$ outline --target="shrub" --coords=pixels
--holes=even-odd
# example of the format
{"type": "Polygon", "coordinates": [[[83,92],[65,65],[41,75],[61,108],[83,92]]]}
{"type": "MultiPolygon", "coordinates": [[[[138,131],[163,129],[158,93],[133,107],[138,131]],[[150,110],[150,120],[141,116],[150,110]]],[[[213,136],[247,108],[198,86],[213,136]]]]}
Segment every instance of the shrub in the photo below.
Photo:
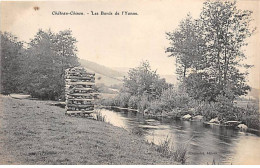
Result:
{"type": "Polygon", "coordinates": [[[240,108],[240,113],[238,114],[241,114],[241,121],[249,127],[251,128],[258,129],[259,131],[260,127],[260,117],[259,108],[258,104],[248,104],[246,108],[240,108]]]}
{"type": "Polygon", "coordinates": [[[169,138],[168,139],[168,135],[164,140],[160,142],[156,149],[157,152],[162,153],[160,154],[164,157],[168,157],[172,156],[172,151],[170,146],[170,142],[171,142],[169,138]]]}
{"type": "Polygon", "coordinates": [[[125,108],[129,107],[128,106],[128,103],[131,95],[129,94],[131,93],[122,92],[124,93],[120,93],[118,96],[119,106],[125,108]]]}
{"type": "Polygon", "coordinates": [[[104,106],[114,106],[115,104],[115,100],[112,98],[108,99],[101,99],[98,103],[104,106]]]}
{"type": "Polygon", "coordinates": [[[209,103],[211,102],[205,102],[203,101],[198,103],[196,109],[195,107],[197,114],[199,114],[203,115],[206,119],[207,120],[211,120],[209,119],[216,118],[218,115],[218,111],[216,109],[216,104],[213,102],[209,103]]]}
{"type": "Polygon", "coordinates": [[[148,96],[144,95],[141,97],[141,99],[138,105],[138,110],[141,112],[145,111],[144,110],[149,108],[150,106],[150,104],[148,100],[148,96]]]}
{"type": "Polygon", "coordinates": [[[159,100],[155,100],[151,102],[150,101],[149,111],[153,112],[154,113],[161,113],[164,111],[164,107],[165,105],[163,104],[165,103],[159,100]]]}
{"type": "Polygon", "coordinates": [[[187,93],[186,93],[184,89],[178,88],[177,89],[172,87],[172,88],[167,89],[163,91],[161,98],[160,97],[161,102],[164,102],[165,109],[171,110],[177,108],[187,108],[187,104],[188,105],[190,100],[191,100],[187,93]]]}
{"type": "Polygon", "coordinates": [[[171,141],[167,136],[164,140],[160,142],[158,146],[156,147],[156,151],[160,153],[163,157],[172,158],[177,162],[180,162],[181,164],[185,164],[186,161],[188,157],[187,158],[187,153],[188,149],[186,145],[182,144],[178,145],[176,148],[176,150],[175,151],[171,141]]]}
{"type": "Polygon", "coordinates": [[[137,96],[131,96],[128,103],[128,107],[135,109],[137,109],[138,108],[138,104],[140,100],[137,96]]]}

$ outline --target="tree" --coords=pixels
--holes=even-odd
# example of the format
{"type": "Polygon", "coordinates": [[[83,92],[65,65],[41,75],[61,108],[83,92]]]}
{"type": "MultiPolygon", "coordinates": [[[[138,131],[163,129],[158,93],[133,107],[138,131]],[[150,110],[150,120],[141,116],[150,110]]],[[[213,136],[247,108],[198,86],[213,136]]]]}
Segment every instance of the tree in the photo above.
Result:
{"type": "Polygon", "coordinates": [[[72,31],[70,30],[63,30],[65,31],[61,31],[54,36],[53,42],[54,44],[53,49],[58,57],[60,59],[58,59],[60,63],[62,66],[62,71],[63,73],[65,67],[66,68],[77,66],[79,65],[78,61],[77,54],[76,55],[77,49],[76,45],[77,41],[76,38],[72,36],[72,31]]]}
{"type": "MultiPolygon", "coordinates": [[[[177,61],[178,67],[181,67],[181,73],[183,77],[189,79],[182,81],[187,84],[187,90],[198,89],[194,92],[201,94],[201,90],[208,92],[201,95],[201,100],[207,100],[207,95],[212,95],[208,100],[216,101],[216,97],[220,94],[229,97],[231,102],[236,97],[246,94],[250,88],[246,83],[247,72],[240,72],[239,67],[250,68],[250,65],[241,64],[242,60],[247,59],[243,51],[243,47],[247,45],[246,39],[251,36],[254,30],[250,26],[252,11],[237,9],[236,2],[224,1],[208,1],[205,2],[199,19],[195,20],[188,16],[185,20],[180,23],[179,28],[172,33],[167,33],[168,38],[171,46],[167,48],[166,52],[170,52],[171,56],[175,56],[177,61]],[[215,89],[201,88],[202,87],[208,87],[210,86],[215,89]],[[202,80],[200,85],[198,80],[202,80]],[[190,71],[187,73],[187,68],[190,71]]],[[[198,97],[198,94],[192,94],[192,96],[198,97]]]]}
{"type": "Polygon", "coordinates": [[[209,61],[208,63],[214,71],[209,71],[211,77],[215,78],[217,86],[220,91],[220,94],[227,95],[226,91],[229,90],[235,93],[233,97],[242,95],[246,94],[249,89],[245,82],[246,82],[245,78],[247,73],[241,73],[238,68],[241,67],[248,68],[252,66],[241,64],[240,62],[246,58],[242,48],[247,45],[245,40],[252,35],[254,29],[250,28],[251,17],[252,11],[244,10],[237,9],[236,5],[236,1],[232,2],[228,1],[216,1],[214,2],[205,2],[200,17],[201,22],[203,31],[204,32],[203,36],[206,43],[207,50],[206,51],[205,57],[207,57],[209,61]]]}
{"type": "Polygon", "coordinates": [[[195,20],[193,20],[189,13],[186,18],[182,20],[177,29],[171,33],[171,32],[166,33],[168,41],[169,39],[170,41],[170,45],[172,45],[165,50],[170,53],[169,57],[174,57],[176,58],[177,68],[177,74],[179,75],[180,79],[185,78],[189,69],[199,70],[203,65],[204,57],[202,57],[205,45],[205,44],[201,36],[202,32],[199,26],[199,21],[195,20]]]}
{"type": "Polygon", "coordinates": [[[71,35],[71,31],[62,31],[57,34],[50,31],[45,31],[39,30],[36,35],[29,44],[29,47],[27,51],[27,61],[25,67],[25,74],[27,74],[25,84],[29,93],[33,95],[31,96],[38,97],[44,99],[53,99],[64,98],[64,88],[65,84],[64,79],[64,69],[74,66],[78,66],[78,62],[76,54],[76,45],[75,47],[76,39],[71,35]]]}
{"type": "Polygon", "coordinates": [[[21,65],[20,65],[23,49],[23,43],[18,41],[17,42],[17,37],[9,33],[4,33],[0,32],[1,36],[1,46],[0,50],[1,58],[0,63],[1,61],[0,80],[1,78],[0,89],[1,93],[6,94],[14,93],[20,91],[21,81],[21,65]]]}
{"type": "Polygon", "coordinates": [[[131,69],[128,73],[128,77],[124,79],[124,86],[123,90],[126,92],[130,93],[132,95],[140,97],[145,94],[151,98],[156,98],[160,96],[163,90],[169,87],[169,86],[164,79],[160,79],[159,75],[155,72],[157,71],[152,71],[150,65],[148,61],[144,61],[146,62],[142,62],[140,66],[136,68],[131,69]]]}

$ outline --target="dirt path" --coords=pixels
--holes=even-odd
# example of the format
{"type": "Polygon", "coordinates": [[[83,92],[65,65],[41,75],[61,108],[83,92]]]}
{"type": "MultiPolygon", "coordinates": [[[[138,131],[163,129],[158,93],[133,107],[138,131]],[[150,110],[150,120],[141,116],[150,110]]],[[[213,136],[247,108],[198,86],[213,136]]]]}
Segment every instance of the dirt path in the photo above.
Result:
{"type": "Polygon", "coordinates": [[[15,99],[1,95],[0,100],[0,164],[173,164],[174,162],[163,157],[152,147],[139,137],[128,132],[121,128],[115,127],[109,124],[102,122],[88,119],[65,116],[65,110],[61,108],[49,105],[47,101],[24,100],[15,99]]]}

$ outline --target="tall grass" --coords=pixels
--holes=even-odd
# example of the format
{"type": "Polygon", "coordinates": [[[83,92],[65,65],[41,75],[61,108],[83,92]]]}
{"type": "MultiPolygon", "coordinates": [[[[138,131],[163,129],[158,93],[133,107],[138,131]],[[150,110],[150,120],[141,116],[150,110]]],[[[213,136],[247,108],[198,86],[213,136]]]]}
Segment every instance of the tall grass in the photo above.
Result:
{"type": "Polygon", "coordinates": [[[106,122],[106,117],[104,114],[103,116],[100,110],[99,110],[95,112],[95,120],[99,121],[106,122]]]}
{"type": "Polygon", "coordinates": [[[168,136],[165,139],[159,143],[159,145],[157,145],[156,150],[157,152],[161,153],[161,154],[163,157],[172,158],[173,160],[182,164],[185,164],[187,159],[188,158],[187,153],[188,150],[187,145],[181,144],[176,147],[176,151],[174,148],[173,144],[168,136]]]}
{"type": "Polygon", "coordinates": [[[160,142],[156,149],[157,152],[158,150],[159,154],[160,152],[162,156],[167,157],[171,157],[173,152],[172,153],[172,149],[170,145],[171,142],[168,136],[164,139],[164,140],[160,142]]]}
{"type": "Polygon", "coordinates": [[[178,148],[174,151],[173,156],[174,160],[183,164],[185,164],[188,157],[187,158],[187,153],[188,149],[187,151],[187,146],[182,144],[176,147],[178,148]]]}

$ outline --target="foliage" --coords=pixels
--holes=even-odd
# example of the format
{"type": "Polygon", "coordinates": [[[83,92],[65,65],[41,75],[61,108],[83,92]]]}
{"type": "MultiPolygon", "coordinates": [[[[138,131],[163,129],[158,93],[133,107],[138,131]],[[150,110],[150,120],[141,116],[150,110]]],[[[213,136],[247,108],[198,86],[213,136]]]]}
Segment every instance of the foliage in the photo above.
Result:
{"type": "Polygon", "coordinates": [[[196,69],[200,69],[200,66],[204,66],[201,63],[205,61],[203,56],[202,58],[203,53],[204,55],[205,42],[202,37],[202,29],[200,29],[198,20],[193,20],[189,13],[186,18],[181,21],[178,28],[173,32],[167,32],[166,34],[171,46],[166,49],[166,52],[170,52],[170,57],[174,57],[176,58],[177,68],[177,73],[181,79],[185,78],[189,69],[195,68],[196,69]]]}
{"type": "Polygon", "coordinates": [[[214,101],[219,93],[219,91],[217,88],[215,82],[214,84],[214,80],[211,79],[207,73],[193,73],[188,76],[188,77],[184,79],[184,83],[183,84],[189,96],[197,100],[206,101],[214,101]]]}
{"type": "Polygon", "coordinates": [[[188,157],[187,156],[187,152],[188,150],[187,146],[183,145],[184,144],[179,144],[176,148],[176,150],[175,150],[173,145],[171,139],[167,136],[164,140],[160,142],[158,146],[156,147],[156,151],[160,153],[164,157],[166,157],[174,159],[174,161],[178,162],[182,164],[185,164],[188,157]]]}
{"type": "Polygon", "coordinates": [[[97,111],[95,117],[96,120],[99,121],[106,122],[106,116],[102,115],[103,114],[99,111],[97,111]]]}
{"type": "Polygon", "coordinates": [[[144,94],[148,95],[148,99],[154,99],[160,97],[161,92],[165,89],[168,88],[168,84],[166,83],[164,79],[160,79],[159,75],[155,72],[157,71],[152,71],[148,61],[144,61],[146,62],[142,62],[140,66],[136,68],[130,69],[128,73],[128,77],[124,77],[124,86],[123,90],[133,95],[141,97],[144,94]]]}
{"type": "Polygon", "coordinates": [[[129,99],[128,103],[128,107],[129,107],[133,109],[137,109],[138,108],[139,100],[140,100],[139,97],[135,96],[131,96],[129,99]]]}
{"type": "Polygon", "coordinates": [[[1,42],[0,53],[1,57],[0,62],[1,62],[1,66],[0,73],[1,71],[0,77],[1,81],[0,86],[0,92],[4,94],[8,94],[12,93],[19,92],[21,91],[20,86],[21,88],[21,79],[22,71],[21,62],[23,58],[23,51],[24,53],[23,47],[23,43],[18,41],[17,39],[18,38],[13,35],[9,33],[4,33],[0,32],[1,38],[1,42]]]}
{"type": "Polygon", "coordinates": [[[171,33],[167,33],[167,37],[170,41],[170,47],[167,48],[166,52],[170,52],[170,56],[175,56],[178,67],[177,71],[181,69],[181,73],[176,72],[181,76],[190,96],[203,101],[217,101],[216,99],[219,94],[227,97],[232,100],[239,96],[247,94],[247,92],[250,88],[246,83],[247,72],[242,72],[238,69],[242,66],[245,70],[252,66],[240,63],[242,60],[246,59],[246,55],[243,52],[243,47],[247,45],[246,39],[251,36],[254,31],[250,26],[252,11],[237,9],[236,2],[224,1],[208,1],[204,3],[199,19],[194,20],[189,16],[180,23],[179,28],[171,33]]]}
{"type": "Polygon", "coordinates": [[[115,97],[114,101],[114,105],[121,107],[126,108],[128,107],[128,103],[131,95],[130,94],[130,93],[123,92],[121,93],[115,97]]]}
{"type": "Polygon", "coordinates": [[[175,88],[171,87],[164,91],[163,92],[161,98],[160,96],[160,101],[164,103],[165,109],[171,111],[172,109],[179,108],[187,108],[187,106],[190,100],[190,98],[183,88],[179,87],[180,88],[175,88]]]}
{"type": "Polygon", "coordinates": [[[163,112],[164,111],[165,103],[159,100],[155,100],[151,102],[150,101],[148,110],[154,114],[159,114],[163,112]]]}
{"type": "Polygon", "coordinates": [[[1,34],[1,70],[2,74],[1,85],[1,93],[25,92],[30,94],[34,97],[42,99],[47,99],[56,100],[60,98],[64,98],[64,69],[74,66],[79,66],[76,54],[77,49],[76,46],[76,39],[72,35],[70,30],[61,31],[58,33],[54,33],[50,31],[45,31],[39,30],[33,39],[31,40],[26,49],[22,46],[22,42],[18,42],[16,37],[7,33],[1,34]]]}
{"type": "Polygon", "coordinates": [[[140,112],[144,112],[144,110],[148,109],[150,105],[149,99],[147,95],[143,94],[145,95],[142,95],[142,96],[139,103],[138,108],[138,109],[140,112]]]}
{"type": "Polygon", "coordinates": [[[170,157],[172,154],[171,146],[169,145],[171,145],[171,141],[168,136],[164,139],[164,140],[160,142],[156,149],[158,152],[162,154],[162,156],[166,157],[170,157]]]}
{"type": "Polygon", "coordinates": [[[187,159],[188,159],[187,153],[188,149],[187,146],[186,146],[182,144],[180,144],[180,146],[179,144],[173,154],[173,156],[174,160],[183,164],[185,164],[187,159]]]}
{"type": "Polygon", "coordinates": [[[246,108],[238,108],[239,110],[240,117],[239,115],[240,120],[250,128],[253,128],[259,130],[260,128],[260,117],[259,108],[259,104],[248,104],[246,108]]]}

